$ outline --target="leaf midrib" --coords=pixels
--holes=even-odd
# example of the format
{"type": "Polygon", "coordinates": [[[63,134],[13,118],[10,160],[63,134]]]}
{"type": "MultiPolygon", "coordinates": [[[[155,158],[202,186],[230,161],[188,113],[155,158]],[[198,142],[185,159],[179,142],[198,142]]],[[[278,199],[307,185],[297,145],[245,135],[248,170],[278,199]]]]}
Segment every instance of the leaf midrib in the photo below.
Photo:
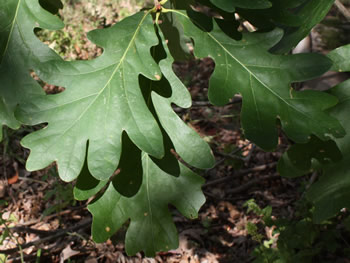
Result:
{"type": "Polygon", "coordinates": [[[148,205],[149,209],[148,210],[150,214],[151,226],[152,242],[153,252],[155,252],[155,243],[154,245],[155,240],[153,226],[153,214],[152,210],[150,193],[149,184],[149,160],[150,162],[148,155],[145,153],[143,153],[142,159],[145,158],[146,164],[146,175],[145,173],[146,181],[146,189],[148,205]]]}
{"type": "MultiPolygon", "coordinates": [[[[313,119],[305,113],[306,112],[301,111],[293,105],[289,103],[282,97],[280,95],[270,88],[262,81],[245,65],[230,52],[226,48],[226,47],[221,44],[210,32],[207,32],[208,36],[212,38],[218,45],[238,63],[252,76],[260,83],[261,83],[263,87],[264,87],[279,99],[285,103],[287,105],[293,109],[309,119],[313,119]]],[[[181,15],[189,20],[189,17],[181,12],[171,9],[170,11],[178,14],[181,15]]]]}
{"type": "MultiPolygon", "coordinates": [[[[140,22],[132,38],[129,43],[129,44],[119,62],[104,86],[97,94],[96,98],[92,100],[88,106],[86,108],[72,124],[64,130],[62,134],[58,137],[60,138],[66,134],[84,115],[90,108],[108,86],[112,80],[114,76],[118,71],[120,66],[123,64],[124,60],[132,45],[145,19],[150,13],[150,11],[148,11],[143,17],[140,22]]],[[[47,149],[48,150],[54,145],[57,140],[55,142],[50,145],[47,149]]]]}

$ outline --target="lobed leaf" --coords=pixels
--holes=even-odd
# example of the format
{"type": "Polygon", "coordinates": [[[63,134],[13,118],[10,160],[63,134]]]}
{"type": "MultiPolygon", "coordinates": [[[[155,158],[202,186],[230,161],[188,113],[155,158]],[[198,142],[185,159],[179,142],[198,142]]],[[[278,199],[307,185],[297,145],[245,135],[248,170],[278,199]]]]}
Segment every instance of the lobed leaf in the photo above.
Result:
{"type": "Polygon", "coordinates": [[[2,126],[5,125],[13,129],[19,128],[20,124],[13,114],[17,104],[28,101],[32,96],[41,95],[44,93],[39,84],[30,75],[31,70],[40,67],[42,63],[51,60],[59,59],[59,56],[54,53],[50,48],[38,40],[34,33],[34,28],[39,27],[54,30],[60,29],[63,25],[59,19],[42,8],[37,0],[0,0],[1,11],[0,16],[0,77],[1,81],[0,88],[0,141],[2,138],[2,126]]]}
{"type": "Polygon", "coordinates": [[[315,204],[314,221],[321,222],[337,214],[343,208],[350,208],[350,195],[349,191],[350,187],[350,175],[349,171],[350,157],[350,126],[348,120],[350,105],[350,82],[349,80],[340,84],[331,90],[331,94],[338,96],[339,100],[339,104],[331,111],[333,115],[339,119],[343,125],[347,133],[347,135],[343,138],[335,140],[343,156],[341,161],[330,164],[323,167],[324,172],[319,181],[312,185],[306,196],[315,204]]]}
{"type": "Polygon", "coordinates": [[[271,51],[280,54],[289,52],[292,49],[297,46],[297,44],[309,34],[312,28],[322,20],[326,15],[332,6],[335,0],[311,0],[304,3],[295,13],[299,18],[301,22],[298,27],[291,26],[283,28],[284,30],[284,35],[277,45],[272,48],[271,51]]]}
{"type": "Polygon", "coordinates": [[[283,34],[279,29],[268,33],[244,34],[243,39],[239,41],[230,38],[221,31],[214,20],[212,30],[208,31],[211,20],[197,19],[194,26],[190,19],[184,12],[174,11],[183,25],[185,34],[194,40],[194,53],[198,58],[211,57],[215,62],[215,70],[210,80],[209,99],[214,105],[226,105],[235,94],[240,93],[243,98],[241,118],[242,126],[246,137],[264,149],[271,150],[276,146],[278,137],[276,122],[279,118],[283,131],[295,142],[304,143],[309,140],[309,136],[313,134],[323,140],[327,140],[331,137],[342,137],[345,132],[337,120],[324,111],[338,102],[335,97],[324,93],[310,90],[299,92],[294,91],[291,87],[291,83],[313,78],[320,75],[331,67],[330,60],[318,54],[302,54],[286,56],[270,54],[266,51],[280,40],[283,34]]]}
{"type": "Polygon", "coordinates": [[[157,45],[158,39],[154,29],[153,22],[150,12],[140,12],[123,20],[110,28],[92,31],[88,35],[89,39],[98,45],[104,47],[104,53],[96,59],[88,61],[59,62],[55,61],[46,63],[37,72],[40,77],[49,83],[66,87],[65,91],[59,94],[36,97],[30,103],[22,104],[17,114],[20,120],[31,125],[47,122],[46,128],[26,136],[22,141],[22,145],[32,150],[26,164],[28,170],[37,170],[43,168],[56,160],[61,178],[66,181],[74,180],[80,174],[87,153],[88,169],[95,178],[103,181],[109,178],[117,168],[122,150],[121,137],[124,130],[137,147],[155,157],[160,158],[164,155],[162,133],[157,123],[145,102],[138,80],[141,75],[153,80],[161,79],[161,72],[158,66],[150,54],[151,47],[157,45]]]}
{"type": "Polygon", "coordinates": [[[196,218],[198,215],[198,211],[205,201],[205,197],[202,193],[200,188],[203,183],[203,179],[196,175],[183,165],[181,165],[181,172],[179,177],[174,177],[166,173],[157,166],[147,154],[142,153],[143,181],[142,185],[138,193],[130,199],[119,194],[112,183],[110,183],[105,193],[93,203],[88,206],[89,211],[93,214],[92,236],[96,242],[104,242],[113,234],[130,218],[130,223],[126,235],[126,250],[129,255],[133,255],[142,250],[148,256],[154,256],[157,251],[166,251],[177,248],[178,244],[178,238],[176,228],[172,221],[168,206],[169,204],[173,205],[184,215],[189,218],[196,218]]]}
{"type": "MultiPolygon", "coordinates": [[[[321,222],[335,215],[343,208],[350,208],[350,196],[349,192],[350,186],[350,175],[349,171],[350,157],[350,125],[348,119],[350,108],[350,79],[329,90],[331,94],[337,96],[339,99],[339,103],[331,110],[331,114],[340,120],[346,131],[346,136],[335,140],[343,156],[341,161],[332,163],[328,165],[323,166],[323,174],[318,182],[312,185],[306,196],[315,204],[315,211],[314,220],[317,222],[321,222]]],[[[350,44],[339,48],[333,51],[328,56],[335,62],[333,69],[348,71],[350,71],[350,64],[349,60],[350,48],[350,44]]]]}
{"type": "MultiPolygon", "coordinates": [[[[282,176],[292,177],[299,176],[306,174],[310,171],[312,161],[316,160],[318,164],[314,168],[324,171],[320,180],[313,184],[307,193],[308,199],[312,201],[315,206],[314,221],[319,223],[335,215],[344,207],[350,208],[348,189],[350,186],[349,171],[350,142],[349,138],[350,127],[347,120],[350,106],[349,100],[350,96],[350,81],[348,80],[331,89],[329,93],[339,98],[339,103],[330,110],[330,114],[337,118],[345,128],[346,134],[345,138],[339,138],[334,141],[321,141],[314,138],[304,145],[297,144],[292,146],[283,156],[278,165],[279,171],[282,176]]],[[[348,59],[350,52],[350,44],[339,48],[329,53],[328,57],[334,61],[333,70],[350,71],[350,64],[348,59]]]]}
{"type": "Polygon", "coordinates": [[[281,0],[270,0],[272,4],[271,8],[263,9],[247,9],[239,8],[236,10],[238,14],[247,20],[259,30],[266,31],[270,31],[276,27],[285,28],[285,26],[295,27],[296,28],[307,22],[303,20],[301,16],[298,15],[298,11],[302,10],[304,3],[308,0],[293,0],[288,2],[281,0]]]}
{"type": "Polygon", "coordinates": [[[284,34],[280,41],[275,46],[271,48],[271,51],[275,53],[282,54],[287,53],[295,47],[296,47],[298,43],[310,33],[311,29],[323,19],[330,9],[334,2],[334,0],[326,0],[322,1],[316,0],[293,0],[287,2],[283,0],[270,0],[272,4],[271,8],[259,10],[260,9],[253,10],[237,8],[236,12],[245,19],[247,20],[259,30],[264,32],[269,31],[276,27],[280,28],[284,30],[284,34]]]}
{"type": "Polygon", "coordinates": [[[157,115],[162,126],[170,138],[176,151],[185,162],[197,168],[206,169],[211,167],[215,164],[215,160],[207,143],[193,130],[184,123],[181,119],[173,110],[171,104],[175,104],[183,108],[187,108],[191,106],[191,99],[190,94],[186,88],[173,71],[172,66],[174,61],[170,54],[167,44],[162,32],[159,32],[165,52],[167,57],[159,62],[159,65],[164,77],[168,80],[170,87],[171,85],[172,94],[170,98],[165,98],[154,92],[152,92],[152,99],[157,115]]]}
{"type": "Polygon", "coordinates": [[[311,137],[310,141],[306,143],[302,144],[295,144],[290,147],[287,152],[285,152],[281,158],[278,163],[278,171],[282,176],[287,177],[296,177],[304,175],[311,172],[311,170],[315,169],[320,168],[320,166],[339,161],[342,159],[342,154],[336,144],[333,140],[323,141],[315,137],[311,137]],[[314,162],[315,159],[318,162],[314,162]]]}

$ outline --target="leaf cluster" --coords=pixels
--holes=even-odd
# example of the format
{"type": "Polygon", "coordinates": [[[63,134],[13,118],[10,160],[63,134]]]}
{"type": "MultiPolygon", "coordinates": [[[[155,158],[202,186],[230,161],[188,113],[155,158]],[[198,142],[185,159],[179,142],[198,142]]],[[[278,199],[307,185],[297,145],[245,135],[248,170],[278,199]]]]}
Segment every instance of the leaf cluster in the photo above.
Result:
{"type": "Polygon", "coordinates": [[[95,59],[82,61],[65,61],[35,36],[35,28],[54,30],[62,29],[63,23],[55,14],[62,6],[60,0],[0,0],[0,124],[17,130],[22,124],[31,125],[45,124],[45,127],[24,137],[20,144],[31,151],[25,167],[30,171],[39,170],[56,161],[60,178],[68,182],[77,180],[74,190],[75,199],[85,200],[95,196],[94,201],[87,207],[93,216],[92,236],[98,242],[103,242],[113,235],[123,224],[130,223],[126,235],[126,249],[129,255],[142,250],[149,256],[154,256],[156,252],[177,248],[178,240],[169,205],[173,206],[188,218],[196,218],[205,199],[201,189],[204,180],[187,167],[206,169],[214,166],[214,158],[207,143],[175,113],[172,106],[187,108],[191,106],[191,96],[172,68],[173,62],[193,58],[211,57],[215,63],[215,69],[209,84],[209,99],[212,104],[220,106],[227,104],[237,93],[242,96],[241,124],[245,137],[266,150],[274,150],[281,131],[295,144],[282,159],[279,166],[281,173],[287,172],[291,178],[309,171],[313,160],[317,160],[332,177],[326,175],[309,190],[308,197],[316,203],[316,220],[322,221],[348,205],[347,152],[349,147],[347,142],[348,126],[346,122],[349,81],[327,92],[312,90],[296,91],[291,84],[318,77],[330,69],[341,71],[348,70],[349,46],[333,51],[328,57],[318,54],[289,54],[292,50],[328,12],[334,0],[294,0],[286,2],[281,0],[190,0],[163,0],[107,28],[94,30],[88,33],[89,40],[103,49],[102,55],[95,59]],[[46,94],[31,76],[33,70],[43,82],[63,87],[64,91],[58,94],[46,94]],[[339,160],[337,172],[327,163],[339,160]],[[300,151],[306,155],[306,159],[299,156],[300,151]],[[328,207],[329,199],[336,204],[328,207]]]}

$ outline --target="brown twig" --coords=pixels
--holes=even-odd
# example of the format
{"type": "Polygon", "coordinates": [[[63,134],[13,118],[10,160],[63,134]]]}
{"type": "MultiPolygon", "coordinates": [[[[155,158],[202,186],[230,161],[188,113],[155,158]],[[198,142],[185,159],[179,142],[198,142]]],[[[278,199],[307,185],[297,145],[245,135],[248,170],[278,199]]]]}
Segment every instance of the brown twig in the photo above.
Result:
{"type": "MultiPolygon", "coordinates": [[[[211,107],[212,107],[216,106],[214,105],[208,101],[192,101],[192,105],[191,108],[211,107]]],[[[242,102],[242,98],[240,97],[234,97],[230,102],[225,105],[225,106],[230,105],[237,104],[242,102]]],[[[173,110],[178,113],[189,109],[178,107],[173,107],[173,110]]]]}
{"type": "MultiPolygon", "coordinates": [[[[75,232],[80,229],[83,229],[90,225],[91,225],[92,220],[93,219],[89,218],[85,220],[84,220],[80,223],[76,225],[70,227],[66,229],[59,230],[53,231],[46,231],[47,233],[45,238],[41,238],[37,240],[23,244],[21,247],[23,249],[33,246],[37,246],[43,243],[56,239],[65,235],[70,232],[75,232]]],[[[17,247],[10,249],[4,250],[0,250],[0,254],[5,254],[7,255],[15,253],[19,251],[20,247],[18,245],[17,247]]]]}
{"type": "MultiPolygon", "coordinates": [[[[82,206],[71,207],[70,209],[64,210],[54,214],[46,216],[46,217],[33,220],[24,223],[18,224],[17,223],[16,227],[23,227],[33,225],[38,223],[42,221],[42,222],[46,222],[51,219],[57,217],[67,214],[68,214],[76,210],[82,209],[86,209],[86,205],[80,205],[82,206]]],[[[1,227],[0,226],[0,231],[2,231],[5,229],[1,227]]]]}
{"type": "Polygon", "coordinates": [[[227,182],[240,177],[247,174],[254,172],[263,171],[267,169],[275,167],[277,163],[276,162],[272,162],[274,163],[266,164],[262,165],[251,168],[245,169],[240,170],[232,175],[227,176],[222,178],[214,179],[216,180],[209,181],[206,183],[205,183],[203,187],[207,187],[227,182]]]}
{"type": "MultiPolygon", "coordinates": [[[[214,169],[221,164],[226,160],[228,156],[223,156],[225,157],[218,161],[217,161],[213,167],[206,170],[205,173],[207,173],[212,170],[214,169]]],[[[231,152],[230,151],[229,155],[233,155],[241,151],[245,148],[249,146],[252,143],[248,143],[248,144],[242,146],[238,148],[237,148],[231,152]]]]}
{"type": "Polygon", "coordinates": [[[251,180],[245,184],[229,190],[228,189],[227,193],[232,194],[237,194],[245,191],[256,184],[257,184],[263,181],[267,180],[271,180],[281,178],[281,176],[277,174],[273,174],[275,175],[263,176],[259,177],[252,180],[251,180]]]}
{"type": "MultiPolygon", "coordinates": [[[[193,101],[192,103],[192,107],[205,107],[216,106],[214,105],[208,101],[193,101]]],[[[234,97],[230,102],[225,105],[231,105],[239,103],[243,102],[242,101],[242,97],[234,97]]]]}
{"type": "Polygon", "coordinates": [[[350,21],[350,11],[340,2],[342,1],[336,0],[335,3],[335,5],[341,14],[349,21],[350,21]]]}

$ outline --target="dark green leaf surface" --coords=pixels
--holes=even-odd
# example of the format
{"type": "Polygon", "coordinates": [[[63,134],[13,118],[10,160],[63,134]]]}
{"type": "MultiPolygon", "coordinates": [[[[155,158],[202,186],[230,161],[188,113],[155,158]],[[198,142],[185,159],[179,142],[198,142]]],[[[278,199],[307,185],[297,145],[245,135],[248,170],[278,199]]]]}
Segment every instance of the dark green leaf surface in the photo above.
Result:
{"type": "Polygon", "coordinates": [[[93,214],[93,220],[92,233],[93,237],[96,242],[103,242],[116,232],[130,218],[130,223],[126,235],[126,250],[129,255],[133,255],[140,251],[144,251],[147,256],[154,256],[157,251],[166,251],[177,248],[178,244],[177,230],[171,218],[168,206],[170,204],[174,205],[183,215],[189,218],[196,218],[198,215],[198,210],[203,204],[205,200],[200,188],[203,183],[203,179],[196,175],[183,165],[181,165],[181,173],[179,177],[174,177],[161,170],[146,153],[142,153],[143,181],[142,185],[138,193],[134,196],[130,198],[126,198],[118,193],[113,184],[110,184],[105,193],[93,203],[88,206],[89,211],[93,214]]]}
{"type": "Polygon", "coordinates": [[[194,40],[194,52],[197,58],[212,57],[215,62],[215,70],[210,80],[209,98],[214,105],[225,105],[235,94],[240,93],[243,98],[241,121],[246,137],[265,149],[270,150],[277,145],[277,133],[276,120],[280,119],[283,131],[295,142],[305,143],[309,140],[309,136],[313,134],[323,140],[328,140],[331,136],[338,137],[344,136],[344,131],[338,121],[324,111],[338,103],[336,98],[324,93],[310,90],[299,92],[294,91],[291,87],[291,82],[301,81],[315,77],[328,70],[332,64],[328,59],[318,54],[302,54],[286,56],[273,55],[265,51],[281,39],[282,33],[279,29],[269,33],[259,34],[245,34],[241,41],[234,40],[225,35],[214,21],[214,29],[210,32],[206,32],[191,23],[190,19],[183,12],[175,11],[178,18],[184,26],[184,33],[194,40]]]}
{"type": "Polygon", "coordinates": [[[336,144],[333,140],[325,141],[320,140],[316,137],[312,137],[308,143],[302,144],[296,144],[290,147],[287,152],[283,155],[278,164],[278,170],[281,175],[287,177],[296,177],[304,175],[310,172],[312,168],[312,159],[316,160],[322,165],[328,164],[332,162],[336,162],[342,159],[342,155],[336,144]]]}
{"type": "Polygon", "coordinates": [[[233,12],[235,11],[235,7],[245,8],[252,9],[263,9],[271,7],[271,2],[267,0],[248,0],[250,1],[244,0],[210,0],[211,3],[224,10],[229,12],[233,12]]]}
{"type": "MultiPolygon", "coordinates": [[[[314,218],[315,221],[320,222],[333,216],[339,212],[342,208],[346,208],[350,209],[350,125],[349,119],[350,105],[350,80],[347,80],[334,88],[329,92],[339,98],[339,104],[334,107],[331,112],[334,116],[340,120],[345,129],[347,134],[344,138],[337,139],[336,142],[343,155],[343,159],[339,162],[324,166],[324,172],[319,181],[312,185],[307,195],[310,200],[314,202],[316,208],[314,218]]],[[[348,71],[350,71],[350,44],[337,49],[330,53],[329,56],[334,62],[333,69],[348,71]]]]}
{"type": "Polygon", "coordinates": [[[286,53],[296,46],[299,42],[309,34],[312,28],[322,20],[326,15],[333,4],[335,0],[309,0],[295,13],[300,19],[301,23],[299,27],[290,27],[284,28],[284,35],[280,42],[276,46],[271,49],[272,52],[281,53],[279,54],[286,53]]]}
{"type": "Polygon", "coordinates": [[[138,80],[140,74],[150,79],[159,80],[162,73],[150,53],[151,47],[157,45],[158,39],[154,29],[152,18],[149,12],[141,12],[125,19],[109,29],[91,31],[88,35],[91,41],[104,48],[104,52],[99,58],[89,61],[84,61],[44,63],[42,69],[37,72],[40,77],[51,84],[63,86],[67,89],[60,94],[43,96],[33,99],[31,103],[23,104],[17,115],[24,122],[32,125],[47,122],[48,126],[44,129],[26,136],[22,141],[22,145],[32,150],[27,162],[27,170],[37,170],[45,167],[54,161],[57,161],[60,177],[66,181],[76,179],[81,170],[85,159],[87,142],[89,142],[87,154],[88,169],[94,177],[100,180],[106,180],[113,174],[118,165],[122,149],[121,142],[121,135],[124,130],[134,144],[139,148],[155,157],[160,158],[164,155],[162,133],[157,123],[144,100],[138,80]]]}
{"type": "Polygon", "coordinates": [[[324,167],[324,172],[319,181],[312,185],[307,195],[310,200],[314,202],[316,208],[314,218],[315,222],[320,222],[333,216],[339,212],[342,208],[346,208],[350,209],[350,135],[350,124],[349,120],[350,104],[350,82],[349,80],[341,84],[331,90],[331,93],[339,97],[339,104],[332,110],[332,114],[340,120],[348,134],[343,138],[335,140],[343,155],[343,159],[341,161],[324,167]]]}
{"type": "Polygon", "coordinates": [[[41,63],[50,60],[59,58],[53,51],[37,39],[33,31],[34,27],[40,27],[55,30],[60,29],[63,25],[60,20],[40,7],[38,0],[27,1],[23,0],[0,0],[0,64],[0,140],[2,137],[2,126],[5,125],[13,129],[19,128],[20,124],[16,119],[14,115],[16,104],[27,101],[31,96],[43,94],[41,87],[34,81],[30,75],[31,70],[41,66],[41,63]]]}
{"type": "Polygon", "coordinates": [[[283,0],[271,0],[272,4],[272,7],[265,9],[257,9],[253,10],[251,9],[247,9],[237,8],[236,12],[243,17],[260,30],[269,31],[276,27],[290,26],[294,27],[298,27],[305,23],[306,23],[297,13],[303,6],[302,4],[309,0],[295,0],[287,2],[283,0]]]}
{"type": "MultiPolygon", "coordinates": [[[[166,13],[162,13],[161,17],[162,21],[160,26],[167,40],[167,45],[169,49],[171,54],[176,61],[184,61],[191,58],[192,56],[187,45],[190,41],[183,33],[182,27],[178,20],[174,14],[170,12],[166,13]]],[[[167,8],[176,8],[170,3],[172,2],[167,2],[165,6],[167,8]]]]}

